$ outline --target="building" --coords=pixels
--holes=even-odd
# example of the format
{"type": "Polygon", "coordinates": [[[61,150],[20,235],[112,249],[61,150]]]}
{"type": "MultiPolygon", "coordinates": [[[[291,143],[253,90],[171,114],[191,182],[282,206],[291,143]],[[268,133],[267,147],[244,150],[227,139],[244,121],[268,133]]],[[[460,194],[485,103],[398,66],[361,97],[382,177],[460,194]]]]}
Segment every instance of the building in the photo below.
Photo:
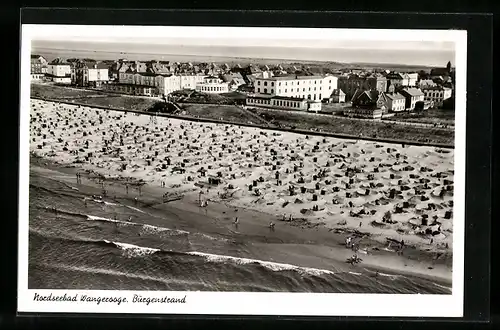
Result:
{"type": "Polygon", "coordinates": [[[346,95],[341,89],[337,88],[338,89],[334,89],[330,97],[329,102],[334,103],[344,103],[346,98],[346,95]]]}
{"type": "Polygon", "coordinates": [[[227,74],[223,76],[222,75],[222,80],[227,83],[229,84],[229,88],[232,92],[236,90],[241,86],[246,84],[246,82],[242,74],[240,73],[235,73],[233,74],[227,74]]]}
{"type": "Polygon", "coordinates": [[[397,112],[404,111],[406,107],[406,98],[402,95],[399,93],[383,93],[381,96],[382,98],[385,102],[385,107],[387,111],[393,112],[397,112]]]}
{"type": "Polygon", "coordinates": [[[357,90],[376,90],[380,92],[386,92],[387,88],[388,80],[384,77],[380,75],[376,75],[362,76],[354,74],[344,75],[338,78],[338,88],[342,89],[345,94],[347,99],[352,99],[352,98],[357,90]]]}
{"type": "Polygon", "coordinates": [[[55,83],[60,84],[71,84],[71,64],[68,62],[66,62],[59,58],[57,58],[47,64],[47,72],[46,76],[55,83]]]}
{"type": "Polygon", "coordinates": [[[30,71],[32,80],[42,80],[47,72],[47,66],[48,62],[47,61],[43,56],[39,55],[31,55],[31,69],[30,71]]]}
{"type": "Polygon", "coordinates": [[[375,119],[380,119],[385,111],[385,101],[382,95],[384,94],[376,90],[370,90],[358,89],[355,93],[352,99],[352,108],[348,110],[344,111],[344,115],[350,117],[360,118],[375,119]]]}
{"type": "Polygon", "coordinates": [[[418,82],[419,89],[423,89],[427,87],[434,87],[438,85],[432,80],[430,79],[423,79],[418,82]]]}
{"type": "Polygon", "coordinates": [[[385,110],[386,105],[385,104],[385,100],[381,97],[382,93],[376,90],[368,90],[358,89],[355,93],[351,101],[353,108],[376,109],[380,109],[385,110]]]}
{"type": "Polygon", "coordinates": [[[158,87],[154,86],[141,85],[133,84],[113,83],[103,84],[102,86],[104,90],[117,93],[133,95],[148,96],[158,96],[158,87]]]}
{"type": "Polygon", "coordinates": [[[393,86],[397,90],[399,87],[404,86],[404,80],[403,76],[399,73],[395,72],[389,72],[391,73],[387,73],[386,76],[388,86],[386,87],[393,86]]]}
{"type": "Polygon", "coordinates": [[[406,98],[405,107],[406,110],[411,110],[415,109],[415,104],[418,102],[424,102],[424,94],[420,89],[414,88],[407,88],[401,90],[400,93],[406,98]]]}
{"type": "Polygon", "coordinates": [[[253,95],[249,95],[246,99],[246,105],[248,106],[270,108],[287,110],[304,111],[311,111],[316,112],[321,111],[321,101],[314,101],[303,98],[277,96],[258,94],[253,95]]]}
{"type": "Polygon", "coordinates": [[[431,69],[430,75],[431,77],[446,76],[450,76],[452,73],[451,62],[448,62],[446,67],[444,68],[435,68],[431,69]]]}
{"type": "Polygon", "coordinates": [[[71,81],[73,85],[81,86],[100,87],[103,83],[107,83],[109,79],[108,65],[102,62],[79,60],[81,61],[74,62],[71,68],[71,81]]]}
{"type": "Polygon", "coordinates": [[[383,110],[374,108],[373,109],[365,108],[355,108],[348,110],[344,111],[344,115],[348,117],[360,118],[373,119],[381,119],[383,114],[383,110]]]}
{"type": "Polygon", "coordinates": [[[422,88],[422,91],[424,95],[424,100],[430,102],[432,102],[435,107],[440,107],[442,106],[444,101],[452,97],[452,89],[450,88],[439,86],[428,86],[424,88],[422,88]]]}
{"type": "Polygon", "coordinates": [[[405,73],[401,74],[402,78],[403,78],[402,85],[403,86],[413,87],[417,85],[418,75],[417,73],[405,73]]]}
{"type": "Polygon", "coordinates": [[[254,84],[256,93],[259,94],[292,98],[298,98],[307,99],[313,101],[321,101],[324,99],[328,99],[333,91],[337,88],[337,77],[333,76],[309,76],[287,75],[285,76],[277,76],[266,78],[256,78],[254,84]]]}
{"type": "Polygon", "coordinates": [[[229,91],[229,83],[223,82],[223,80],[217,77],[212,76],[208,76],[203,79],[203,81],[198,82],[196,85],[196,91],[203,93],[215,94],[228,93],[229,91]]]}
{"type": "Polygon", "coordinates": [[[175,91],[186,89],[195,89],[197,84],[204,81],[205,76],[197,75],[175,75],[168,73],[161,74],[149,72],[135,72],[129,69],[124,72],[119,72],[119,83],[122,84],[128,85],[151,86],[157,88],[152,90],[152,95],[167,95],[175,91]]]}

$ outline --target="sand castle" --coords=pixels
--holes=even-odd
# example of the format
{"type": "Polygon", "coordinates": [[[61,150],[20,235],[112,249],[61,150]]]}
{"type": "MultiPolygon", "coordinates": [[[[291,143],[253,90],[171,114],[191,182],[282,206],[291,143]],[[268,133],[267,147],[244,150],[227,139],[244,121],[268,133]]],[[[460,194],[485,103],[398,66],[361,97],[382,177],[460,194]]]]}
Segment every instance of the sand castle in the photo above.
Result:
{"type": "Polygon", "coordinates": [[[277,216],[279,220],[287,221],[292,225],[304,225],[304,218],[310,223],[321,223],[328,227],[357,229],[382,239],[388,237],[419,243],[433,241],[435,245],[452,245],[454,151],[427,147],[408,146],[362,141],[353,141],[218,124],[193,122],[145,115],[136,115],[36,100],[31,100],[30,149],[41,156],[50,158],[62,164],[72,164],[86,170],[93,170],[107,177],[130,177],[163,188],[169,192],[180,191],[198,193],[202,191],[206,199],[225,202],[238,207],[257,209],[277,216]]]}

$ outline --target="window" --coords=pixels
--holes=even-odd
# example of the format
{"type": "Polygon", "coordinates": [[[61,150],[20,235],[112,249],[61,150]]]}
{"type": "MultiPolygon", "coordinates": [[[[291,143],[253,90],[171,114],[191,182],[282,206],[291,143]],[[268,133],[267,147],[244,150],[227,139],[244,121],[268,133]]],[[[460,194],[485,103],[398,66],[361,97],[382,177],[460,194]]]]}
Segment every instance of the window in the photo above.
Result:
{"type": "Polygon", "coordinates": [[[303,88],[303,92],[305,92],[305,88],[303,88]]]}
{"type": "Polygon", "coordinates": [[[274,82],[271,82],[271,86],[274,86],[274,82]]]}
{"type": "Polygon", "coordinates": [[[281,82],[279,82],[279,86],[281,86],[281,82]]]}
{"type": "Polygon", "coordinates": [[[264,88],[264,93],[267,94],[267,88],[264,88]]]}
{"type": "Polygon", "coordinates": [[[260,88],[257,88],[257,92],[261,93],[260,92],[260,88]]]}
{"type": "Polygon", "coordinates": [[[271,93],[274,93],[274,89],[271,89],[271,93]]]}
{"type": "Polygon", "coordinates": [[[296,91],[299,92],[299,88],[298,87],[296,91]]]}
{"type": "Polygon", "coordinates": [[[285,93],[287,93],[287,89],[285,89],[285,93]]]}
{"type": "Polygon", "coordinates": [[[281,93],[281,89],[278,89],[278,93],[281,93]]]}
{"type": "Polygon", "coordinates": [[[257,84],[258,85],[260,86],[260,81],[258,81],[257,84]]]}
{"type": "Polygon", "coordinates": [[[267,86],[267,81],[265,81],[264,84],[264,86],[267,86]]]}

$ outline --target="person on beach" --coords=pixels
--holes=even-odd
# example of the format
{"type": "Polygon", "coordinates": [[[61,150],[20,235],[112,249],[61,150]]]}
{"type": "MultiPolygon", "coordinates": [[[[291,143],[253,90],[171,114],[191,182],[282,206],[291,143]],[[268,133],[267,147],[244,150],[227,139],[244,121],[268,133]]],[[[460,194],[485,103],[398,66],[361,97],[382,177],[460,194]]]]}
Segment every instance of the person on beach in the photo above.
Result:
{"type": "Polygon", "coordinates": [[[134,200],[135,205],[137,205],[138,199],[139,198],[135,197],[134,200]]]}
{"type": "Polygon", "coordinates": [[[291,215],[290,213],[289,220],[290,222],[293,221],[292,213],[291,215]]]}
{"type": "Polygon", "coordinates": [[[270,222],[269,227],[271,231],[274,231],[275,227],[275,224],[272,222],[270,222]]]}
{"type": "Polygon", "coordinates": [[[130,216],[129,215],[128,222],[131,222],[132,218],[132,216],[130,216]]]}
{"type": "Polygon", "coordinates": [[[84,206],[87,207],[87,198],[84,198],[84,206]]]}
{"type": "Polygon", "coordinates": [[[345,244],[346,244],[347,247],[350,247],[351,245],[352,239],[351,237],[347,237],[346,240],[345,244]]]}

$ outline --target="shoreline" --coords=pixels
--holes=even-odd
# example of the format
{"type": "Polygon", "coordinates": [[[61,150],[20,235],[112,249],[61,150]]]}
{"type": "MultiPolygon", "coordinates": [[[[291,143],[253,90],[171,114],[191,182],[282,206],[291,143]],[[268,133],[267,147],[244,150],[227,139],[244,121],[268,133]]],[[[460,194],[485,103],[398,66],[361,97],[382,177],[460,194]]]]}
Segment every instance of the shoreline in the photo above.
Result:
{"type": "MultiPolygon", "coordinates": [[[[300,251],[304,248],[314,253],[315,259],[319,259],[326,255],[342,264],[346,271],[355,271],[361,268],[371,272],[390,275],[407,275],[431,280],[440,285],[451,287],[452,279],[451,265],[447,265],[440,260],[436,265],[432,260],[433,253],[407,247],[408,256],[399,256],[395,253],[384,251],[382,243],[367,239],[363,246],[369,253],[359,254],[363,261],[360,265],[351,267],[344,261],[354,253],[343,245],[345,235],[333,232],[324,227],[304,228],[296,227],[276,220],[272,214],[228,205],[212,200],[206,208],[206,217],[217,220],[216,226],[199,224],[195,221],[183,220],[180,229],[184,230],[188,228],[197,230],[200,226],[207,234],[218,234],[228,238],[247,240],[259,247],[266,253],[266,249],[272,255],[284,248],[300,251]],[[231,232],[231,221],[234,214],[238,215],[241,227],[245,227],[245,233],[236,235],[231,232]],[[276,231],[280,236],[276,241],[268,237],[269,231],[266,225],[271,218],[276,222],[276,231]],[[221,228],[226,229],[226,232],[217,232],[221,228]],[[379,249],[369,251],[370,247],[379,249]],[[417,255],[417,260],[411,259],[417,255]],[[430,271],[427,267],[434,267],[430,271]]],[[[161,213],[176,211],[195,213],[199,215],[203,212],[197,204],[197,192],[186,194],[183,199],[163,204],[161,200],[162,194],[161,187],[146,182],[141,190],[140,207],[145,207],[161,213]]],[[[30,156],[30,171],[76,186],[74,174],[82,168],[55,163],[50,159],[30,156]]],[[[133,199],[124,193],[125,189],[119,180],[106,186],[109,193],[115,194],[113,199],[132,204],[133,199]]],[[[295,259],[305,262],[298,267],[323,268],[310,258],[302,256],[295,259]]],[[[100,191],[100,185],[88,177],[83,185],[100,191]]],[[[266,260],[265,255],[256,259],[266,260]]],[[[94,169],[98,173],[100,169],[94,169]]]]}

